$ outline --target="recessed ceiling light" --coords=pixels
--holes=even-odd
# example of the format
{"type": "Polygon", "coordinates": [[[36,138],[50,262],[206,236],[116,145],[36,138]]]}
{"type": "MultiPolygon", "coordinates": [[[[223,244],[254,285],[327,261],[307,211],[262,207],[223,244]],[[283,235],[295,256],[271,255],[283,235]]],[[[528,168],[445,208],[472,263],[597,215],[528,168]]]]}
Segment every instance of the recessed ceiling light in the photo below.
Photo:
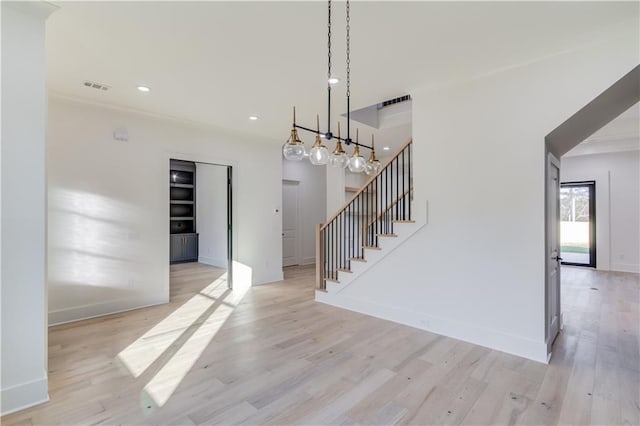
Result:
{"type": "Polygon", "coordinates": [[[337,77],[333,77],[333,76],[328,79],[328,83],[332,85],[336,84],[340,82],[340,79],[337,77]]]}
{"type": "Polygon", "coordinates": [[[255,115],[251,115],[247,118],[249,118],[249,120],[255,121],[259,119],[259,117],[255,115]]]}
{"type": "Polygon", "coordinates": [[[386,151],[390,150],[390,147],[388,146],[386,146],[382,148],[384,149],[382,150],[386,151]]]}
{"type": "Polygon", "coordinates": [[[150,91],[150,88],[146,86],[137,86],[137,89],[142,92],[146,92],[145,93],[150,91]]]}

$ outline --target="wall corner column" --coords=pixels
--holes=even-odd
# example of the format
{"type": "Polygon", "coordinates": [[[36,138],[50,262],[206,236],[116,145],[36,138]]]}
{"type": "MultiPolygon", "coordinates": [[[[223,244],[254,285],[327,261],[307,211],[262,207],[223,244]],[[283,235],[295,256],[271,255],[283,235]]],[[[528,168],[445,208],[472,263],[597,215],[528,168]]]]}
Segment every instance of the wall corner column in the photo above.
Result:
{"type": "Polygon", "coordinates": [[[0,381],[0,412],[2,415],[48,401],[47,359],[46,224],[46,152],[47,104],[45,62],[45,20],[57,7],[47,2],[18,2],[4,1],[0,4],[1,20],[2,75],[2,117],[0,174],[1,178],[1,207],[0,254],[1,282],[0,286],[1,334],[0,358],[2,365],[0,381]]]}

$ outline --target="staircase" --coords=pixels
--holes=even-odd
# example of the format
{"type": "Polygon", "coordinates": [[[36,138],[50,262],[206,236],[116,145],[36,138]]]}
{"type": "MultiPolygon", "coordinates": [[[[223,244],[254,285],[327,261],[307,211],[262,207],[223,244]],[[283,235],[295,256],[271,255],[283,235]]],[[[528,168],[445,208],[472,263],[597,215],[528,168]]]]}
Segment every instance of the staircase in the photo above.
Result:
{"type": "Polygon", "coordinates": [[[378,174],[374,176],[326,223],[317,226],[316,233],[316,301],[331,303],[332,296],[338,293],[396,248],[426,223],[426,212],[416,212],[413,203],[412,141],[408,141],[378,174]]]}

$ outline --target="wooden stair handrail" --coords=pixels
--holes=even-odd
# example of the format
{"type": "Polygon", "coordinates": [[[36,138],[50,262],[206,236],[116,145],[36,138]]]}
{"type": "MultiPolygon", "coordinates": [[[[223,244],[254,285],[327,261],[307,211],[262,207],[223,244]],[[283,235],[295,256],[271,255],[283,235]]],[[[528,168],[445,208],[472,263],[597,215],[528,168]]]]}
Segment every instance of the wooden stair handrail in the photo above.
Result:
{"type": "Polygon", "coordinates": [[[334,215],[321,226],[320,230],[323,230],[340,215],[343,211],[347,209],[358,196],[363,193],[374,180],[385,170],[389,167],[392,163],[413,141],[411,138],[409,141],[405,143],[397,153],[388,161],[386,166],[380,170],[377,174],[369,178],[369,180],[365,183],[361,189],[352,196],[350,200],[345,203],[334,215]]]}

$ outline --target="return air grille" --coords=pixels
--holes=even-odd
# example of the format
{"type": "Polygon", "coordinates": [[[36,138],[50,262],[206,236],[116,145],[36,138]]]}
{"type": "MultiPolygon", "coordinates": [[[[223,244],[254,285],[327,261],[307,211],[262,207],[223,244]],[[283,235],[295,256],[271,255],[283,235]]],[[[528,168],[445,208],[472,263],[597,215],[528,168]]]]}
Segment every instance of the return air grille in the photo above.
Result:
{"type": "Polygon", "coordinates": [[[99,83],[90,81],[84,81],[84,86],[86,87],[104,91],[106,91],[110,89],[110,86],[108,86],[104,84],[99,83]]]}
{"type": "Polygon", "coordinates": [[[392,99],[384,101],[383,102],[378,104],[378,109],[391,105],[411,100],[411,96],[409,95],[406,95],[392,99]]]}

